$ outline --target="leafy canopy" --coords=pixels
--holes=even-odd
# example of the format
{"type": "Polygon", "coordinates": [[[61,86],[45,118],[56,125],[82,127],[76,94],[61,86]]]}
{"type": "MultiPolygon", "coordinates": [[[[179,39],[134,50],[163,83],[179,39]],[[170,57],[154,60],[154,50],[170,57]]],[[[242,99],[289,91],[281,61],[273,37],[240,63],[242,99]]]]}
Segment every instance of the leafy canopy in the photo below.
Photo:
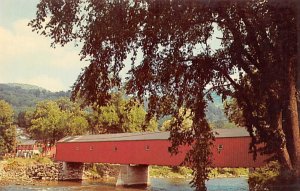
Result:
{"type": "Polygon", "coordinates": [[[92,112],[88,115],[89,117],[90,126],[92,133],[109,133],[132,132],[137,132],[145,130],[148,131],[153,131],[157,130],[158,124],[154,118],[147,122],[146,119],[146,112],[141,104],[135,100],[131,99],[125,99],[121,93],[112,93],[112,98],[106,106],[97,106],[93,107],[92,112]]]}
{"type": "Polygon", "coordinates": [[[28,130],[31,137],[35,139],[43,142],[46,144],[53,145],[60,139],[66,136],[73,135],[81,135],[88,131],[88,123],[86,119],[84,111],[80,110],[79,104],[74,103],[66,99],[61,99],[54,101],[43,101],[38,103],[31,117],[30,121],[31,125],[28,130]]]}
{"type": "Polygon", "coordinates": [[[16,128],[14,124],[13,123],[13,110],[11,105],[3,100],[0,100],[0,154],[1,154],[9,152],[13,152],[15,151],[16,143],[16,128]]]}
{"type": "Polygon", "coordinates": [[[149,101],[148,121],[154,115],[158,118],[164,115],[173,115],[176,119],[171,127],[172,153],[178,152],[177,147],[182,144],[192,144],[192,150],[187,154],[186,161],[193,168],[195,177],[192,181],[197,190],[205,190],[205,181],[208,177],[208,167],[211,163],[211,152],[209,148],[212,144],[213,135],[206,119],[204,111],[211,96],[211,89],[225,97],[229,95],[236,98],[244,112],[246,120],[245,124],[252,137],[251,151],[256,152],[256,144],[266,141],[273,152],[281,149],[281,143],[275,150],[271,142],[280,142],[281,138],[276,135],[267,140],[266,132],[272,135],[278,134],[278,126],[274,125],[268,129],[264,124],[273,123],[267,115],[257,115],[261,111],[265,112],[271,110],[272,103],[283,108],[282,99],[286,76],[291,76],[284,64],[293,63],[289,59],[295,56],[296,44],[295,9],[292,1],[282,4],[278,2],[272,3],[266,0],[256,1],[198,1],[194,0],[120,1],[68,0],[64,1],[43,0],[39,3],[36,18],[29,22],[34,31],[49,37],[53,40],[52,47],[57,44],[64,45],[72,41],[77,45],[82,45],[81,54],[82,59],[88,59],[90,63],[79,76],[73,88],[73,98],[82,97],[90,104],[96,103],[100,106],[105,105],[111,98],[111,92],[123,85],[119,73],[124,67],[126,57],[131,59],[131,68],[126,86],[127,93],[132,94],[141,99],[146,96],[149,101]],[[216,30],[221,31],[222,35],[218,37],[221,42],[220,48],[216,50],[211,47],[211,41],[216,30]],[[187,129],[181,129],[183,117],[187,111],[191,112],[192,126],[187,129]],[[255,128],[260,138],[256,139],[253,132],[255,128]],[[183,114],[179,114],[179,108],[186,108],[183,114]],[[253,95],[258,96],[262,101],[254,100],[253,95]],[[266,107],[267,109],[257,110],[256,106],[266,107]],[[240,77],[234,78],[233,74],[238,74],[240,77]]]}

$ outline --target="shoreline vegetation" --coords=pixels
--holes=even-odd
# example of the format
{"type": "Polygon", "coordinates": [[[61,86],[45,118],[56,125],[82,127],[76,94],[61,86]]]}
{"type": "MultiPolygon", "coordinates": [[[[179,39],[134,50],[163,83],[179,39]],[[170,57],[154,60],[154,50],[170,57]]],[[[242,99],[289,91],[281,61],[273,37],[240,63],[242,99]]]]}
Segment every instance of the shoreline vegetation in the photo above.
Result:
{"type": "MultiPolygon", "coordinates": [[[[0,160],[0,186],[3,186],[11,184],[16,185],[44,185],[49,183],[49,181],[57,181],[57,170],[56,168],[57,164],[50,159],[46,157],[36,157],[32,158],[11,158],[0,160]],[[47,172],[43,172],[45,168],[47,168],[47,172]]],[[[83,179],[87,180],[91,179],[94,180],[98,179],[101,180],[113,180],[117,178],[119,171],[119,165],[104,164],[97,163],[93,164],[85,164],[85,169],[83,179]]],[[[186,167],[178,167],[156,166],[151,166],[149,171],[150,177],[161,178],[188,179],[192,179],[192,170],[186,167]]],[[[218,178],[239,177],[244,176],[248,177],[249,172],[248,169],[242,168],[238,168],[234,169],[230,168],[216,168],[211,170],[210,178],[218,178]]]]}
{"type": "MultiPolygon", "coordinates": [[[[34,186],[43,186],[57,183],[60,164],[51,160],[52,159],[46,157],[20,158],[14,158],[0,159],[0,187],[9,185],[34,186]]],[[[279,172],[280,170],[280,166],[278,162],[270,162],[264,167],[253,170],[250,170],[246,168],[214,168],[209,175],[209,179],[220,178],[229,178],[244,177],[248,179],[249,187],[249,191],[257,191],[264,190],[268,191],[284,187],[285,188],[290,188],[294,191],[300,187],[299,183],[292,181],[288,177],[290,176],[281,176],[279,172]]],[[[85,164],[83,178],[86,181],[98,181],[115,182],[119,173],[120,165],[96,163],[92,164],[85,164]]],[[[150,165],[149,172],[151,178],[181,179],[192,180],[192,170],[186,167],[151,166],[150,165]]]]}

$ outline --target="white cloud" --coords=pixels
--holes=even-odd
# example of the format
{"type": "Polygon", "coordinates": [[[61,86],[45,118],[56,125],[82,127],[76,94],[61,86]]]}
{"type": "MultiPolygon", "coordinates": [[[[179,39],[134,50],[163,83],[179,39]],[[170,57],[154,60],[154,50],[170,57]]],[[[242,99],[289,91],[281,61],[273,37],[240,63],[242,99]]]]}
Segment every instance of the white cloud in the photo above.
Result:
{"type": "Polygon", "coordinates": [[[30,27],[27,25],[30,20],[18,20],[12,24],[10,29],[0,26],[0,70],[1,82],[35,83],[35,84],[50,90],[67,90],[74,83],[82,68],[89,63],[80,62],[79,49],[73,48],[73,44],[63,47],[58,47],[54,49],[50,47],[51,40],[32,32],[30,27]],[[44,83],[47,81],[52,83],[44,83]],[[21,79],[25,81],[18,81],[21,79]]]}

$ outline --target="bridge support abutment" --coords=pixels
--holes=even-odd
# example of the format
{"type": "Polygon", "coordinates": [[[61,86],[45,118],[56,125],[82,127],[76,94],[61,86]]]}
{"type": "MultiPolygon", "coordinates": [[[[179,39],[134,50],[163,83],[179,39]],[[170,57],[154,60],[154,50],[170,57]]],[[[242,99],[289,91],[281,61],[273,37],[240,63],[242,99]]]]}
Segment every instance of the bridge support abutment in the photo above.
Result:
{"type": "Polygon", "coordinates": [[[58,179],[61,180],[82,180],[84,167],[84,163],[78,162],[62,162],[61,165],[59,174],[58,179]]]}
{"type": "Polygon", "coordinates": [[[150,185],[150,183],[148,165],[121,165],[121,166],[117,181],[116,186],[145,186],[150,185]]]}

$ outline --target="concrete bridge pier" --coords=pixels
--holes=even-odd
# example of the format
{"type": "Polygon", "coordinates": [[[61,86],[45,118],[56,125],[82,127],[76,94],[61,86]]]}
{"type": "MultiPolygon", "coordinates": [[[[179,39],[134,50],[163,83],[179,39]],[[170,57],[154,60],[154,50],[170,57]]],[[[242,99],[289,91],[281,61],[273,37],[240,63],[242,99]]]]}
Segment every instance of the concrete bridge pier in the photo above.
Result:
{"type": "Polygon", "coordinates": [[[60,162],[59,174],[58,179],[61,180],[82,180],[84,167],[84,163],[78,162],[62,162],[61,164],[60,162]]]}
{"type": "Polygon", "coordinates": [[[148,169],[148,165],[121,165],[121,166],[117,181],[116,186],[146,186],[150,185],[149,173],[148,169]]]}

